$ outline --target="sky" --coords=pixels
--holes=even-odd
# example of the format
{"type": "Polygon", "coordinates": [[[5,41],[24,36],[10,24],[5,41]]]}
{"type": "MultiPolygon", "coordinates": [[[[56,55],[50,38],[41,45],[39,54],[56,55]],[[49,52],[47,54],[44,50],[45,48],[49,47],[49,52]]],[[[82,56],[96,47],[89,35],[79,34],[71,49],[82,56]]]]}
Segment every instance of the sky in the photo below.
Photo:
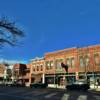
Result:
{"type": "Polygon", "coordinates": [[[12,60],[16,60],[20,61],[27,62],[36,57],[40,57],[44,56],[45,53],[72,47],[83,47],[93,45],[100,44],[100,0],[0,0],[0,16],[6,16],[17,23],[19,27],[23,29],[25,33],[25,37],[21,39],[20,38],[21,43],[20,46],[14,47],[9,46],[5,46],[1,51],[0,49],[0,58],[3,59],[12,60]]]}

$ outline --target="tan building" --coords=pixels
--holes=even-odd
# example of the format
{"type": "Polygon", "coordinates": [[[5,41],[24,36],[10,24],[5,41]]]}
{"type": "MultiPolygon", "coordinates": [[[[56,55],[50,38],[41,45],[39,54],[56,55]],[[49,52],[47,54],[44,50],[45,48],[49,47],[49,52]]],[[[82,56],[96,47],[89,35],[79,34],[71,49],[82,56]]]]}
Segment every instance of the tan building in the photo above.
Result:
{"type": "Polygon", "coordinates": [[[3,81],[4,73],[4,72],[6,68],[4,64],[0,64],[0,81],[3,81]]]}
{"type": "Polygon", "coordinates": [[[30,63],[31,67],[31,72],[30,70],[31,74],[31,83],[35,83],[39,82],[44,83],[44,77],[45,69],[44,64],[45,66],[44,59],[44,58],[35,57],[37,58],[33,59],[32,59],[30,63]]]}

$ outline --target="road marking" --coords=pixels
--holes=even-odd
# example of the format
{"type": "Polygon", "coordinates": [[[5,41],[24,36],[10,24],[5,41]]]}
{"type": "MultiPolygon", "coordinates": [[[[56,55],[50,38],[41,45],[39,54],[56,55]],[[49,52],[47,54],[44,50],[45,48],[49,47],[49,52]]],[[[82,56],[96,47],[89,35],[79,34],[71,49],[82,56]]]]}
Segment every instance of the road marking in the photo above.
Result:
{"type": "Polygon", "coordinates": [[[56,95],[58,93],[56,92],[57,93],[52,93],[45,96],[45,98],[49,98],[56,95]]]}
{"type": "Polygon", "coordinates": [[[64,95],[61,100],[68,100],[69,96],[69,94],[64,94],[64,95]]]}
{"type": "Polygon", "coordinates": [[[87,96],[85,95],[80,95],[77,100],[87,100],[87,96]]]}

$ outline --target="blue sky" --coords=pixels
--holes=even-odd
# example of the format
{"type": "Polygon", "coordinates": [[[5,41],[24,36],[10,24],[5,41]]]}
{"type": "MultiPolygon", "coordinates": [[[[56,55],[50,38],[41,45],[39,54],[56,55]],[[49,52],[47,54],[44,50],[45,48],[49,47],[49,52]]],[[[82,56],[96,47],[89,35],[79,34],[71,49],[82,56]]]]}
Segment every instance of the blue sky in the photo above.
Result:
{"type": "Polygon", "coordinates": [[[17,60],[28,61],[33,58],[37,56],[43,56],[46,52],[50,52],[66,48],[75,47],[81,47],[91,45],[100,44],[100,1],[98,0],[0,0],[0,16],[7,16],[11,19],[15,21],[22,29],[24,29],[26,36],[25,38],[21,39],[22,44],[18,47],[12,47],[8,46],[3,48],[0,52],[0,58],[12,60],[17,60]]]}

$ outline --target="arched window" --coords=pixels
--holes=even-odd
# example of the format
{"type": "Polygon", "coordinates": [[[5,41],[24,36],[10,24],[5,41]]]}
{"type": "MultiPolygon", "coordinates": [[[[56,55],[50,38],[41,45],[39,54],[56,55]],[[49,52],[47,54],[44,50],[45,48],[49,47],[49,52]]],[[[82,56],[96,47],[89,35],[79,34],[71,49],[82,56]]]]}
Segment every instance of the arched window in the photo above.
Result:
{"type": "Polygon", "coordinates": [[[99,53],[95,53],[97,54],[94,54],[94,59],[95,65],[99,66],[100,64],[100,57],[99,53]]]}
{"type": "Polygon", "coordinates": [[[80,64],[80,67],[84,67],[84,60],[83,56],[80,56],[79,60],[80,64]]]}
{"type": "Polygon", "coordinates": [[[63,59],[56,59],[56,69],[62,69],[61,64],[63,61],[63,59]]]}

